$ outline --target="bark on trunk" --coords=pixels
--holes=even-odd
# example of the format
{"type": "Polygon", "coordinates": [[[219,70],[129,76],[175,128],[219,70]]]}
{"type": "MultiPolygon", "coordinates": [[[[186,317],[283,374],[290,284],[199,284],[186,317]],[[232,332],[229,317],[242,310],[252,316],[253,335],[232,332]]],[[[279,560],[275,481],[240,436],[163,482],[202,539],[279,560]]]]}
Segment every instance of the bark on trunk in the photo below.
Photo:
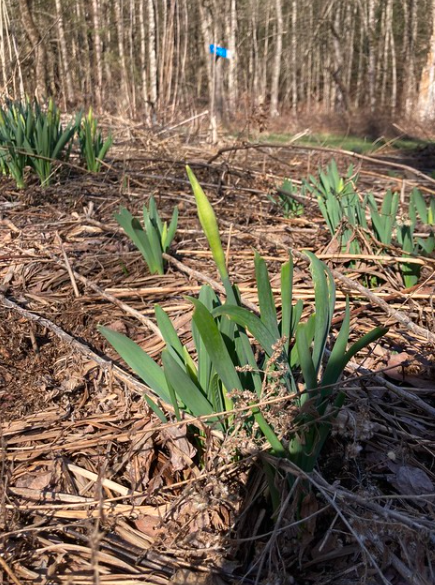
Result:
{"type": "Polygon", "coordinates": [[[91,9],[93,29],[93,46],[94,50],[93,70],[94,95],[96,106],[98,111],[101,111],[102,107],[103,78],[102,45],[100,31],[100,25],[99,18],[100,8],[97,0],[91,0],[91,9]]]}
{"type": "Polygon", "coordinates": [[[283,21],[281,0],[275,0],[276,16],[276,31],[275,46],[274,59],[272,73],[271,91],[270,114],[273,118],[279,115],[278,107],[279,95],[279,84],[281,72],[282,43],[283,31],[283,21]]]}
{"type": "Polygon", "coordinates": [[[69,105],[73,103],[74,99],[74,94],[73,85],[67,47],[65,30],[64,19],[62,9],[61,0],[55,0],[56,11],[58,22],[58,34],[62,68],[63,91],[66,97],[67,104],[69,105]]]}
{"type": "Polygon", "coordinates": [[[47,75],[46,70],[47,56],[45,46],[42,41],[40,33],[35,23],[31,10],[31,0],[19,0],[19,5],[23,26],[26,33],[32,46],[32,50],[35,56],[35,72],[36,82],[35,93],[39,99],[45,98],[47,95],[47,75]]]}
{"type": "Polygon", "coordinates": [[[149,76],[150,98],[151,106],[154,116],[157,103],[158,96],[157,77],[157,65],[156,42],[156,24],[153,0],[148,0],[148,25],[149,69],[149,76]]]}
{"type": "Polygon", "coordinates": [[[435,120],[435,0],[432,0],[432,34],[430,40],[426,64],[422,72],[420,82],[416,112],[417,117],[423,122],[435,120]]]}

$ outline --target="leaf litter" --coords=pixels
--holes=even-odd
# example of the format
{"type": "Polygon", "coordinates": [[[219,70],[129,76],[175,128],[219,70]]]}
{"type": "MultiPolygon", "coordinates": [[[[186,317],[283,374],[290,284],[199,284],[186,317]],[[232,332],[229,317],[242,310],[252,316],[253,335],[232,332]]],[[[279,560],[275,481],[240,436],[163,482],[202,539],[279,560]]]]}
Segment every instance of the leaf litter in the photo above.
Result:
{"type": "MultiPolygon", "coordinates": [[[[391,331],[373,353],[359,356],[354,370],[377,372],[379,379],[366,374],[359,381],[351,370],[341,383],[348,397],[315,473],[308,478],[291,468],[298,480],[292,494],[285,482],[278,482],[283,505],[272,523],[259,462],[265,458],[279,469],[283,462],[256,450],[246,436],[244,445],[237,445],[238,437],[230,436],[223,443],[205,432],[203,467],[185,423],[164,425],[149,412],[141,396],[144,387],[132,377],[120,375],[118,358],[96,331],[101,323],[128,334],[156,358],[163,346],[156,332],[115,303],[112,296],[150,320],[157,301],[180,327],[183,342],[190,343],[185,294],[195,295],[203,281],[217,278],[196,218],[194,202],[183,173],[186,160],[209,188],[230,255],[230,269],[236,273],[245,300],[256,305],[252,252],[253,246],[267,258],[270,270],[278,272],[288,249],[324,251],[331,266],[354,280],[359,273],[345,268],[312,206],[309,218],[282,219],[266,197],[284,177],[300,178],[307,163],[307,151],[297,147],[231,149],[220,153],[140,136],[120,158],[99,178],[71,174],[68,181],[42,190],[33,185],[19,194],[9,184],[0,195],[1,280],[0,363],[1,434],[2,444],[0,522],[4,582],[109,583],[232,583],[241,582],[369,584],[432,583],[434,578],[435,523],[433,514],[435,425],[433,415],[434,345],[390,316],[369,297],[338,282],[338,300],[344,310],[345,293],[351,295],[354,336],[387,322],[391,331]],[[182,209],[174,250],[178,259],[163,277],[152,277],[118,228],[113,216],[122,204],[136,214],[151,193],[167,219],[175,203],[182,209]],[[76,297],[58,242],[59,236],[72,268],[81,276],[76,297]],[[28,320],[19,307],[47,319],[45,326],[28,320]],[[61,332],[68,334],[84,347],[80,354],[61,332]],[[116,363],[113,367],[102,366],[98,359],[105,354],[116,363]],[[6,306],[2,299],[13,299],[15,309],[6,306]],[[308,496],[302,485],[312,485],[308,496]]],[[[435,331],[432,301],[434,278],[429,264],[423,268],[423,286],[407,294],[392,277],[372,293],[425,331],[435,331]]],[[[396,180],[388,176],[388,161],[360,160],[362,181],[379,196],[396,180]]],[[[295,296],[310,304],[314,299],[305,264],[299,260],[295,273],[295,296]]],[[[309,150],[309,167],[326,166],[331,152],[309,150]]],[[[431,192],[433,185],[416,176],[415,183],[431,192]]],[[[361,264],[365,273],[375,270],[365,259],[361,264]]],[[[344,169],[348,162],[342,153],[339,163],[344,169]]]]}

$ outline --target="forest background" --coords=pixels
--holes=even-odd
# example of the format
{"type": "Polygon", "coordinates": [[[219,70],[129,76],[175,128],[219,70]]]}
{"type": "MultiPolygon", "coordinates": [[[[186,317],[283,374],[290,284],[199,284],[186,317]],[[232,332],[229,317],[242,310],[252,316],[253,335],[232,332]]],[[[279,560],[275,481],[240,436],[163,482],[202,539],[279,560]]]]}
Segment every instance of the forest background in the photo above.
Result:
{"type": "Polygon", "coordinates": [[[226,121],[238,120],[258,114],[269,119],[281,115],[340,116],[347,120],[363,116],[366,120],[415,118],[428,125],[435,117],[435,0],[33,0],[0,0],[0,83],[4,97],[20,98],[25,95],[56,96],[65,110],[75,106],[92,105],[95,109],[142,120],[148,125],[163,124],[197,114],[212,106],[226,121]],[[230,48],[233,58],[216,60],[210,53],[210,43],[230,48]]]}

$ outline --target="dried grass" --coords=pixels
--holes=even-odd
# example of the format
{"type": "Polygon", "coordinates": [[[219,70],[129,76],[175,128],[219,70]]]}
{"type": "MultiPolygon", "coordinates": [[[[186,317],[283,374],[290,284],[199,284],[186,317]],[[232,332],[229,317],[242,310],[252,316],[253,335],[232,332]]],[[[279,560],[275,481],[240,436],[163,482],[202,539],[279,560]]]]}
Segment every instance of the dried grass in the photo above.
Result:
{"type": "MultiPolygon", "coordinates": [[[[1,439],[0,560],[4,583],[52,582],[81,584],[198,583],[268,580],[289,583],[409,583],[423,585],[435,582],[434,459],[434,353],[433,264],[422,258],[424,283],[413,291],[403,291],[392,273],[381,288],[371,292],[356,285],[358,269],[344,275],[343,258],[327,252],[323,255],[341,276],[338,298],[344,308],[344,294],[351,294],[354,336],[378,324],[390,324],[390,332],[371,354],[362,355],[342,384],[349,398],[316,472],[308,478],[287,463],[246,447],[242,461],[232,460],[236,437],[228,437],[223,444],[209,435],[204,445],[206,467],[199,468],[194,446],[186,438],[186,424],[162,425],[148,412],[140,396],[145,387],[108,358],[118,360],[95,330],[99,322],[127,333],[156,358],[163,347],[153,320],[153,304],[159,302],[172,318],[186,343],[190,343],[189,308],[183,295],[196,293],[203,282],[215,282],[216,275],[196,220],[194,202],[184,174],[179,145],[171,141],[157,142],[136,128],[119,127],[128,139],[101,177],[83,175],[70,168],[68,181],[41,191],[37,186],[19,194],[7,183],[0,196],[1,228],[0,279],[1,283],[0,360],[1,439]],[[151,277],[114,222],[113,213],[121,203],[136,213],[152,192],[166,216],[176,202],[181,210],[176,252],[164,277],[151,277]],[[282,504],[273,527],[264,497],[265,484],[260,465],[262,460],[298,478],[291,494],[282,480],[282,504]],[[396,351],[406,359],[398,365],[391,357],[396,351]],[[313,489],[308,497],[302,488],[309,484],[313,489]],[[394,375],[386,381],[383,370],[394,375]]],[[[229,150],[210,162],[212,155],[201,148],[183,148],[183,155],[212,194],[237,281],[247,305],[256,309],[252,247],[259,248],[276,274],[290,246],[297,256],[295,295],[311,304],[313,293],[300,250],[322,250],[329,240],[318,216],[285,221],[273,213],[265,195],[278,177],[298,178],[325,163],[332,153],[288,147],[229,150]]],[[[388,161],[375,164],[361,156],[362,176],[380,196],[391,183],[388,161]]],[[[372,268],[369,255],[361,259],[360,269],[386,275],[393,260],[393,252],[372,268]]],[[[406,180],[406,190],[417,184],[431,190],[434,185],[417,174],[406,180]]]]}

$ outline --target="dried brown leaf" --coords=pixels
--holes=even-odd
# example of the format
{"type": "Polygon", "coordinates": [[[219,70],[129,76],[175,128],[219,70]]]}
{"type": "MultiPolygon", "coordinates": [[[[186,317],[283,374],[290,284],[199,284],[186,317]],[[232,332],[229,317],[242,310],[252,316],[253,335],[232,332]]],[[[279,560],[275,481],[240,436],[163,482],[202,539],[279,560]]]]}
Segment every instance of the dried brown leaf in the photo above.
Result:
{"type": "Polygon", "coordinates": [[[426,472],[419,468],[407,465],[396,466],[395,474],[388,477],[390,482],[401,494],[408,495],[418,495],[435,493],[434,484],[426,473],[426,472]]]}

